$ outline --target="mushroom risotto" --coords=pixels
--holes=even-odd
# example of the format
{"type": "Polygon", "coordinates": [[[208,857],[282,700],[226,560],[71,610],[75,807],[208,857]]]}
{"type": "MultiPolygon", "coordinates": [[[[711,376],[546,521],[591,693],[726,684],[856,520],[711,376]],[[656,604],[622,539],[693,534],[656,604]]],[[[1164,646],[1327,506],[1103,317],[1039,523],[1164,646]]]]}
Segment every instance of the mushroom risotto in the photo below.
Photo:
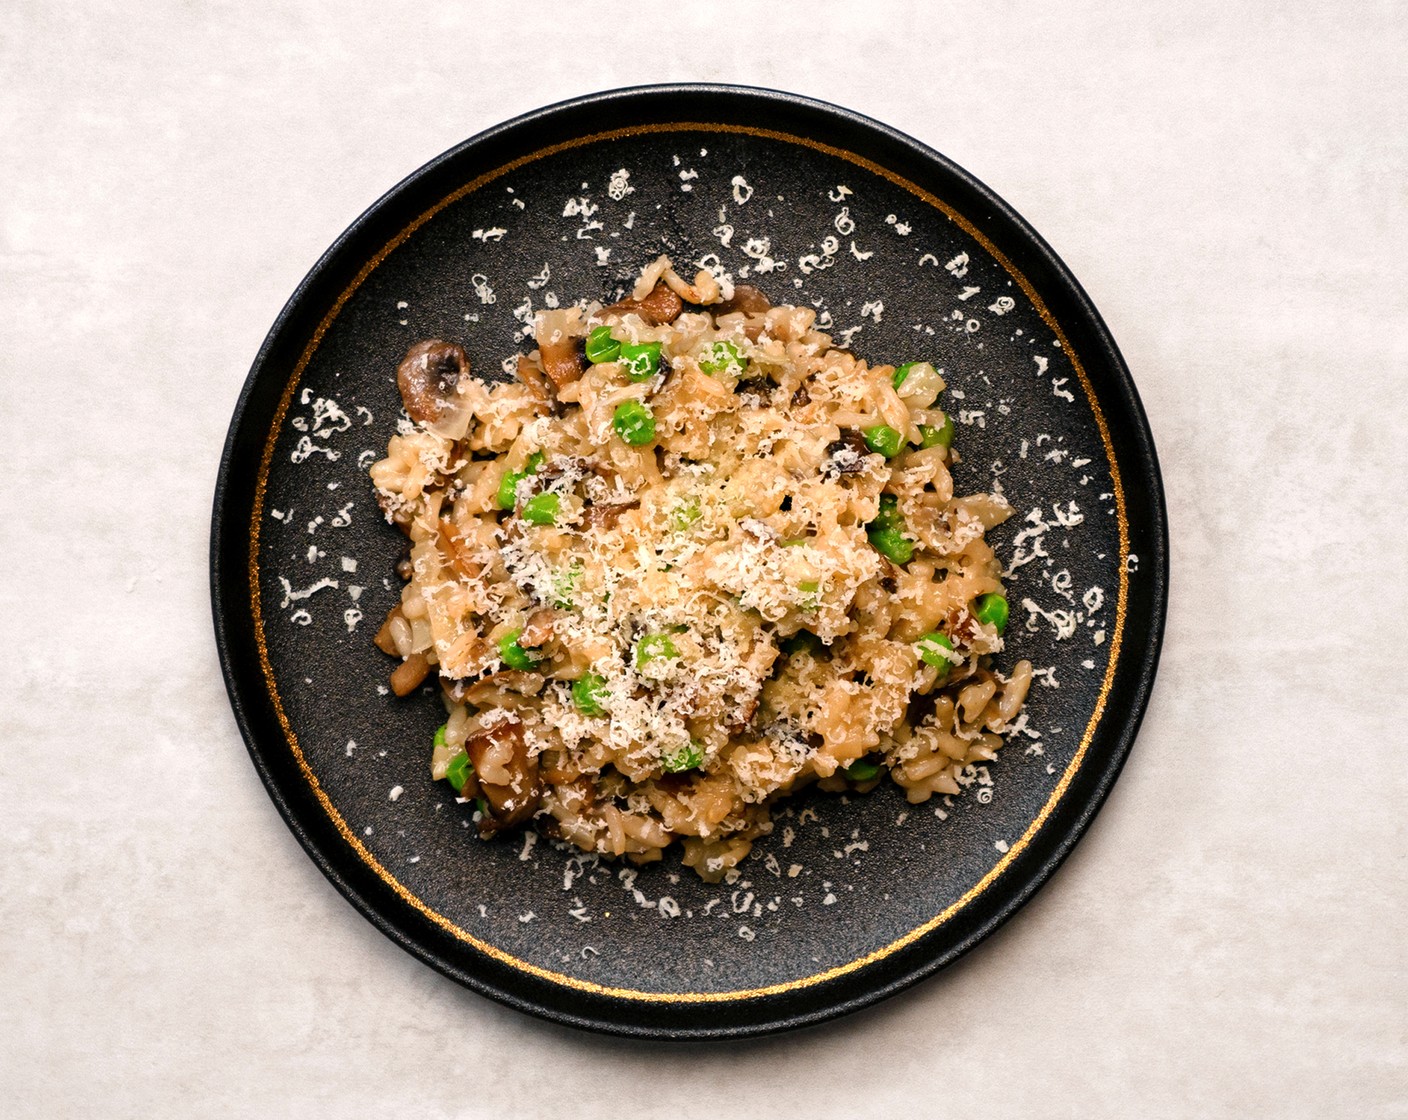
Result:
{"type": "Polygon", "coordinates": [[[412,346],[396,375],[410,424],[404,424],[370,474],[386,515],[410,538],[401,599],[375,637],[380,649],[399,658],[390,685],[404,696],[437,672],[448,718],[435,734],[430,769],[473,806],[482,838],[525,824],[591,852],[650,862],[678,839],[686,864],[711,881],[725,875],[771,827],[769,805],[813,781],[826,790],[870,791],[887,773],[912,802],[958,792],[967,767],[994,757],[1023,702],[1033,673],[1022,660],[1005,676],[990,665],[1008,620],[999,564],[983,535],[1012,512],[997,494],[953,495],[953,421],[937,402],[945,384],[932,363],[870,366],[815,329],[812,309],[771,305],[757,289],[721,283],[706,271],[687,284],[663,257],[646,269],[626,301],[540,312],[534,326],[536,349],[517,358],[517,381],[490,385],[473,378],[462,346],[439,339],[412,346]]]}

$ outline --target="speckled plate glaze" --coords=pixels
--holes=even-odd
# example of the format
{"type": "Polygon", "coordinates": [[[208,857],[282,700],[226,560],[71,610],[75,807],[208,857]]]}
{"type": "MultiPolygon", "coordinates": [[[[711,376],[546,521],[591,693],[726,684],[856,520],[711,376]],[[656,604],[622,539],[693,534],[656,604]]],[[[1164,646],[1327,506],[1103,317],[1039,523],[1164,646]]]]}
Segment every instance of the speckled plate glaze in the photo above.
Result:
{"type": "Polygon", "coordinates": [[[546,108],[481,134],[429,163],[372,205],[324,255],[290,299],[260,350],[235,410],[219,474],[212,531],[212,594],[217,640],[233,708],[257,769],[289,826],[335,886],[390,938],[451,978],[505,1004],[560,1022],[628,1035],[664,1038],[739,1037],[807,1024],[876,1002],[949,964],[1009,918],[1057,868],[1104,799],[1130,748],[1154,679],[1167,595],[1166,517],[1153,443],[1130,376],[1095,308],[1053,251],[992,191],[925,145],[855,113],[786,94],[724,86],[670,86],[609,92],[546,108]],[[683,265],[706,259],[782,301],[816,305],[832,333],[874,363],[928,358],[945,369],[958,430],[958,491],[1000,487],[1019,512],[990,536],[1009,565],[1013,619],[999,667],[1025,656],[1042,670],[1023,721],[996,763],[972,771],[964,794],[911,807],[889,783],[864,798],[807,793],[783,810],[733,882],[705,885],[673,858],[641,868],[597,862],[523,835],[481,844],[447,786],[428,776],[429,737],[443,716],[433,688],[399,701],[383,687],[392,664],[370,642],[400,588],[392,570],[404,541],[380,516],[364,471],[383,451],[400,415],[393,371],[410,343],[436,335],[463,342],[479,375],[498,379],[536,309],[587,297],[612,301],[661,250],[683,265]]]}

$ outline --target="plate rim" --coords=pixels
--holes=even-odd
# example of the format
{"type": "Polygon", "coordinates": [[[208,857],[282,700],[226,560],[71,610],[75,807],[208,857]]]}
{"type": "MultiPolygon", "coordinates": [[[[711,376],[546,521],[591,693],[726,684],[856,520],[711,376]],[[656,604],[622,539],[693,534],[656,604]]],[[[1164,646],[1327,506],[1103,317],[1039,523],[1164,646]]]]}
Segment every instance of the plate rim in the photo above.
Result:
{"type": "MultiPolygon", "coordinates": [[[[1152,435],[1132,377],[1104,321],[1073,274],[1038,233],[1014,209],[977,178],[929,146],[872,118],[813,98],[757,87],[708,83],[671,83],[609,90],[568,99],[520,115],[466,139],[404,177],[369,206],[330,245],[295,288],[261,344],[236,403],[221,456],[213,504],[210,549],[211,598],[217,648],[233,712],[254,765],[283,819],[325,876],[376,927],[414,955],[461,984],[515,1008],[560,1023],[634,1037],[667,1038],[725,1038],[770,1033],[832,1018],[879,1001],[952,964],[1007,921],[1048,881],[1090,825],[1126,762],[1148,703],[1158,663],[1166,619],[1168,582],[1167,509],[1152,435]],[[964,936],[940,952],[913,952],[938,930],[924,934],[894,955],[919,957],[883,983],[865,985],[848,996],[838,988],[829,999],[776,999],[776,1013],[702,1026],[624,1021],[570,1006],[582,995],[562,985],[548,985],[559,1001],[544,1001],[532,982],[497,983],[488,968],[475,973],[450,960],[393,919],[342,870],[302,820],[297,800],[284,789],[269,762],[241,688],[232,628],[240,597],[227,606],[221,591],[231,581],[225,548],[244,522],[222,523],[237,486],[234,468],[245,421],[272,356],[317,289],[334,285],[326,275],[353,244],[368,236],[377,218],[446,165],[547,118],[594,107],[664,102],[680,97],[797,108],[820,119],[840,118],[906,149],[910,158],[960,182],[1004,220],[1025,249],[1034,251],[1073,308],[1099,354],[1096,362],[1118,390],[1120,419],[1133,425],[1122,433],[1146,477],[1141,491],[1155,554],[1141,572],[1153,586],[1142,649],[1130,632],[1132,704],[1095,730],[1115,736],[1103,752],[1095,783],[1075,804],[1076,812],[1057,832],[1051,820],[1037,834],[1057,843],[1019,877],[1015,862],[1005,870],[1009,888],[996,906],[964,936]]],[[[714,1000],[714,1008],[766,1006],[774,995],[714,1000]]],[[[787,994],[827,994],[836,981],[832,978],[787,994]]],[[[610,995],[598,998],[640,1012],[641,1003],[610,995]]],[[[1053,814],[1073,807],[1070,789],[1054,803],[1053,814]]],[[[698,1006],[664,999],[656,1006],[673,1008],[698,1006]]],[[[1128,481],[1130,508],[1136,504],[1128,481]]]]}

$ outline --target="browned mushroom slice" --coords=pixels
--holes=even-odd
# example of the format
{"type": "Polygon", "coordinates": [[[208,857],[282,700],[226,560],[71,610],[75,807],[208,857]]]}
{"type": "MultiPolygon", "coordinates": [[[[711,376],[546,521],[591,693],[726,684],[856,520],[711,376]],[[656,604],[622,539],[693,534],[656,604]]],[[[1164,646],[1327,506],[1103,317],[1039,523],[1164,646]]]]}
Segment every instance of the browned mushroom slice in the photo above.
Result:
{"type": "Polygon", "coordinates": [[[672,290],[665,283],[661,282],[639,303],[644,318],[657,324],[664,324],[673,322],[683,310],[683,302],[680,296],[672,290]]]}
{"type": "Polygon", "coordinates": [[[737,734],[746,728],[758,709],[761,695],[755,693],[749,700],[730,714],[727,720],[727,728],[730,734],[737,734]]]}
{"type": "Polygon", "coordinates": [[[981,624],[966,607],[957,607],[949,611],[944,629],[961,651],[973,643],[981,633],[981,624]]]}
{"type": "Polygon", "coordinates": [[[452,691],[452,697],[481,709],[485,709],[504,706],[507,699],[505,693],[516,693],[522,696],[536,696],[546,682],[541,674],[523,670],[506,669],[489,674],[472,683],[465,684],[457,695],[452,691]]]}
{"type": "Polygon", "coordinates": [[[481,575],[482,567],[453,523],[449,519],[442,517],[438,523],[440,548],[453,568],[465,580],[475,580],[481,575]]]}
{"type": "Polygon", "coordinates": [[[710,308],[716,316],[737,312],[752,314],[758,314],[768,311],[772,306],[766,296],[758,288],[745,284],[736,284],[731,298],[710,308]]]}
{"type": "Polygon", "coordinates": [[[542,791],[537,759],[529,754],[522,724],[516,719],[502,719],[491,727],[468,738],[465,745],[479,788],[487,807],[479,825],[480,836],[485,838],[525,823],[539,807],[542,791]]]}
{"type": "Polygon", "coordinates": [[[776,386],[768,377],[761,375],[756,375],[739,381],[735,387],[735,392],[741,403],[748,407],[766,407],[771,401],[772,394],[776,386]]]}
{"type": "Polygon", "coordinates": [[[555,394],[539,368],[525,355],[519,355],[515,369],[518,380],[526,386],[541,403],[551,405],[555,400],[555,394]]]}
{"type": "Polygon", "coordinates": [[[827,458],[822,463],[822,474],[834,478],[842,474],[860,473],[868,466],[868,456],[872,454],[862,434],[857,429],[842,429],[840,438],[829,444],[826,449],[827,458]]]}
{"type": "Polygon", "coordinates": [[[596,503],[586,506],[582,512],[582,524],[585,529],[601,528],[606,529],[614,527],[622,514],[628,510],[637,509],[641,504],[639,500],[615,503],[596,503]]]}
{"type": "Polygon", "coordinates": [[[542,646],[552,638],[557,611],[543,607],[531,614],[525,622],[518,639],[519,645],[525,649],[536,649],[542,646]]]}
{"type": "Polygon", "coordinates": [[[662,280],[647,296],[640,300],[629,298],[603,309],[607,312],[635,312],[648,323],[658,325],[670,323],[682,313],[684,304],[680,296],[670,289],[662,280]]]}
{"type": "Polygon", "coordinates": [[[400,698],[410,694],[424,681],[430,670],[429,662],[422,653],[413,653],[392,672],[389,683],[394,694],[400,698]]]}
{"type": "Polygon", "coordinates": [[[554,341],[545,342],[540,341],[539,348],[543,369],[557,390],[580,379],[583,371],[582,355],[579,349],[579,339],[563,335],[554,341]]]}
{"type": "Polygon", "coordinates": [[[400,604],[398,602],[388,613],[373,639],[374,644],[386,654],[396,656],[398,652],[392,633],[392,625],[394,619],[403,617],[400,604]]]}
{"type": "Polygon", "coordinates": [[[469,375],[469,361],[463,348],[455,343],[435,339],[418,343],[410,348],[397,370],[397,382],[406,411],[415,422],[433,424],[446,418],[457,409],[456,394],[460,379],[469,375]]]}
{"type": "Polygon", "coordinates": [[[587,466],[587,461],[580,456],[566,455],[559,455],[542,464],[536,472],[536,476],[545,482],[550,482],[569,474],[579,475],[587,466]]]}
{"type": "Polygon", "coordinates": [[[466,800],[475,800],[483,796],[481,787],[472,769],[466,768],[465,773],[465,782],[458,792],[458,796],[466,800]]]}

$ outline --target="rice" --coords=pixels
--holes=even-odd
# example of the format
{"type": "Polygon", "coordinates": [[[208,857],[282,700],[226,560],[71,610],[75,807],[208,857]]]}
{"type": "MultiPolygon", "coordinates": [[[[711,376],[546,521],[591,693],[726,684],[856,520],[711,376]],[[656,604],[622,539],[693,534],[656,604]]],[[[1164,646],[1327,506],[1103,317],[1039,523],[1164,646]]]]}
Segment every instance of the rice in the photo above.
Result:
{"type": "Polygon", "coordinates": [[[711,881],[723,876],[771,826],[770,806],[806,785],[868,791],[887,774],[913,802],[959,791],[966,768],[991,759],[1020,711],[1033,674],[1024,660],[1006,677],[991,666],[1007,617],[999,564],[984,534],[1012,511],[997,494],[954,495],[952,424],[938,404],[944,378],[929,362],[870,366],[817,330],[811,308],[772,305],[752,288],[722,289],[706,271],[687,284],[664,256],[647,267],[629,300],[540,313],[532,352],[517,357],[518,381],[487,386],[473,378],[462,347],[440,339],[413,346],[396,375],[412,423],[369,471],[383,510],[409,537],[408,579],[376,642],[398,661],[391,687],[402,696],[436,673],[448,715],[431,754],[432,773],[474,804],[481,837],[526,825],[587,851],[647,863],[678,840],[686,864],[711,881]]]}

